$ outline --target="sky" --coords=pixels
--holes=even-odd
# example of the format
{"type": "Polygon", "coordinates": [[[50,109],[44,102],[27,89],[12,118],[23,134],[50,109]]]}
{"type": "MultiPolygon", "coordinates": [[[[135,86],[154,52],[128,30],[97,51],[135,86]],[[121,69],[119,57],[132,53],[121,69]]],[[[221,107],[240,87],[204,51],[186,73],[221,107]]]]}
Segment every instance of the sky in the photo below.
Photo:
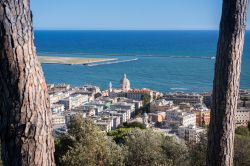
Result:
{"type": "MultiPolygon", "coordinates": [[[[34,29],[73,30],[217,30],[219,27],[221,12],[222,0],[31,0],[31,8],[33,12],[34,19],[34,29]]],[[[248,22],[250,25],[250,15],[248,18],[248,22]]],[[[247,29],[250,29],[249,24],[247,29]]]]}

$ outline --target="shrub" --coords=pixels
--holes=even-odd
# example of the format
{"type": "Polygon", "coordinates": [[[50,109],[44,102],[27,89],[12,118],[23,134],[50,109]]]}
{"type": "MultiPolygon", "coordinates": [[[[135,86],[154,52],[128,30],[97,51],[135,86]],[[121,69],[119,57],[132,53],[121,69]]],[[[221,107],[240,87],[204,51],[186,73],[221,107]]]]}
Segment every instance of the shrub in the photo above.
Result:
{"type": "Polygon", "coordinates": [[[89,166],[101,165],[105,166],[107,165],[111,166],[113,165],[115,166],[124,165],[124,154],[125,150],[123,147],[119,146],[114,142],[91,121],[92,120],[84,119],[80,115],[76,115],[72,120],[68,128],[69,129],[68,134],[62,135],[56,143],[56,149],[57,159],[60,165],[71,166],[80,166],[84,165],[89,166]]]}

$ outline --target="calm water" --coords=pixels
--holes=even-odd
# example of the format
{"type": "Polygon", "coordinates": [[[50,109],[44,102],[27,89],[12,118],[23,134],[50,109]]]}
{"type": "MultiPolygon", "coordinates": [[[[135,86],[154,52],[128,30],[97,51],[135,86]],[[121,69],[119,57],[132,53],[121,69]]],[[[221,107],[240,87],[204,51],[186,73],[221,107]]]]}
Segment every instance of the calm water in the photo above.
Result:
{"type": "MultiPolygon", "coordinates": [[[[139,88],[146,87],[161,91],[191,91],[200,92],[212,90],[213,70],[215,60],[210,58],[215,56],[218,32],[214,31],[35,31],[35,41],[38,53],[41,55],[62,56],[83,57],[100,57],[111,58],[116,57],[122,60],[137,58],[139,60],[129,62],[106,65],[102,65],[90,67],[79,65],[75,65],[43,64],[42,66],[48,83],[68,83],[74,85],[93,84],[103,88],[107,88],[110,80],[115,88],[119,85],[119,81],[123,74],[126,72],[133,88],[139,88]]],[[[250,88],[250,32],[247,32],[245,44],[241,77],[241,88],[250,88]]]]}

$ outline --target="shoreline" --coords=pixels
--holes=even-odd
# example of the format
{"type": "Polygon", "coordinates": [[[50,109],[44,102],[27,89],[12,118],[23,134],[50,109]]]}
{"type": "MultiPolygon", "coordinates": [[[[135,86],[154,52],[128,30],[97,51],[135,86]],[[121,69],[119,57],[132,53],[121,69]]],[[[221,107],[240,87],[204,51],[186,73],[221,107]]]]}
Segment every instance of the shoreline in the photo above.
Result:
{"type": "Polygon", "coordinates": [[[118,60],[118,58],[88,58],[72,57],[67,57],[51,56],[40,56],[39,54],[38,58],[40,62],[40,63],[45,64],[56,64],[73,65],[85,65],[93,63],[106,62],[108,62],[118,60]]]}

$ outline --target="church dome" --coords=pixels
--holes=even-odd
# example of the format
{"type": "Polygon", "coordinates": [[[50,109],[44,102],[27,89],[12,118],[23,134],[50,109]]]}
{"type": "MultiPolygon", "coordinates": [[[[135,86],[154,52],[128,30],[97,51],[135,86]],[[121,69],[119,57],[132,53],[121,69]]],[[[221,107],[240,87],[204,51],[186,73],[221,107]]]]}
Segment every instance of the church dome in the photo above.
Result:
{"type": "Polygon", "coordinates": [[[123,91],[127,91],[130,90],[130,82],[125,73],[124,76],[120,81],[120,84],[121,88],[123,91]]]}
{"type": "Polygon", "coordinates": [[[120,81],[120,84],[130,84],[130,82],[127,77],[125,73],[124,76],[120,81]]]}
{"type": "Polygon", "coordinates": [[[148,117],[148,115],[145,111],[142,116],[143,117],[148,117]]]}

